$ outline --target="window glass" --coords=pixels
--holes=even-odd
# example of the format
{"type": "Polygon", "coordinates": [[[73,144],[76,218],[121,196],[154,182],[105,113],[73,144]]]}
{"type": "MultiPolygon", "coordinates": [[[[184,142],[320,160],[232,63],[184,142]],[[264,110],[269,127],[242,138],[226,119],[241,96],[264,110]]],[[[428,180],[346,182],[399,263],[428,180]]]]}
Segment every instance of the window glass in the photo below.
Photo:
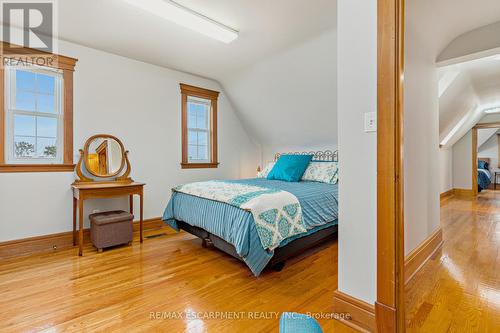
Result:
{"type": "Polygon", "coordinates": [[[187,110],[188,116],[188,150],[189,160],[199,162],[208,161],[209,157],[209,143],[208,139],[210,131],[209,124],[211,102],[212,101],[193,97],[189,97],[188,100],[187,110]]]}
{"type": "Polygon", "coordinates": [[[62,78],[60,73],[41,70],[37,68],[29,69],[22,69],[7,68],[8,74],[8,81],[6,95],[9,101],[6,114],[8,154],[7,161],[11,163],[34,163],[49,159],[55,162],[62,161],[62,148],[58,139],[62,131],[63,122],[62,115],[59,105],[62,105],[61,94],[58,93],[62,78]]]}

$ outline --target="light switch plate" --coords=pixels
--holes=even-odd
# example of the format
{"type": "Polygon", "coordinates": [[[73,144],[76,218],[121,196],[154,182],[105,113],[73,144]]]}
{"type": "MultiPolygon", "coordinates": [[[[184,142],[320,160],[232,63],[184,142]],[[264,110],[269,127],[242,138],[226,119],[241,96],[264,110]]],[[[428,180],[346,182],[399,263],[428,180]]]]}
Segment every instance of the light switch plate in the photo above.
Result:
{"type": "Polygon", "coordinates": [[[376,112],[369,112],[364,114],[364,128],[365,132],[376,132],[377,130],[377,116],[376,112]]]}

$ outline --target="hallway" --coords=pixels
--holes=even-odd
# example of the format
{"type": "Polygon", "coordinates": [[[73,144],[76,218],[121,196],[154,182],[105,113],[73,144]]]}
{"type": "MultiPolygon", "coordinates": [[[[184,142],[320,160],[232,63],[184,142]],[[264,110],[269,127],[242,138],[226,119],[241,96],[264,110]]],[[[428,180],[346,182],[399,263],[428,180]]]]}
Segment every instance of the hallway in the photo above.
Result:
{"type": "Polygon", "coordinates": [[[444,200],[441,204],[441,226],[443,230],[444,245],[410,282],[406,287],[406,317],[408,332],[498,332],[500,325],[500,258],[499,246],[500,242],[500,193],[489,190],[479,194],[477,201],[468,198],[452,197],[444,200]]]}

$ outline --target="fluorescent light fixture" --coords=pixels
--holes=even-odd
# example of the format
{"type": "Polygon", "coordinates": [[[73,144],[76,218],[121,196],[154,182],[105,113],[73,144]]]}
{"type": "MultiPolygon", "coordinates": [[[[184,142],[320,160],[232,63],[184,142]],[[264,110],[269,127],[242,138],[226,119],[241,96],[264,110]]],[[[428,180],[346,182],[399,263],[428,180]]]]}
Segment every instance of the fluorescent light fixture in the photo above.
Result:
{"type": "Polygon", "coordinates": [[[500,107],[495,107],[497,108],[492,108],[484,110],[485,113],[489,114],[493,114],[500,113],[500,107]]]}
{"type": "Polygon", "coordinates": [[[207,36],[225,43],[230,43],[238,37],[238,31],[226,26],[207,17],[175,2],[170,0],[123,0],[134,6],[177,24],[207,36]]]}

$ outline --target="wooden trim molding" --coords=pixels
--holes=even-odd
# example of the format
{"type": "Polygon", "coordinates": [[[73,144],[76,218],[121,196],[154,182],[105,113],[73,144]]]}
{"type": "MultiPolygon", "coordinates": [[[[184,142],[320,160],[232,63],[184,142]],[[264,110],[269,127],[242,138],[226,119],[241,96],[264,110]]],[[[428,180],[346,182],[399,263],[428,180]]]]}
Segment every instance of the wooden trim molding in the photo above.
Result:
{"type": "Polygon", "coordinates": [[[454,192],[454,189],[450,189],[450,190],[444,192],[440,194],[440,199],[442,200],[447,198],[453,196],[454,192]]]}
{"type": "Polygon", "coordinates": [[[475,197],[474,191],[471,189],[464,189],[456,188],[454,189],[453,190],[453,195],[457,196],[466,197],[471,197],[469,198],[475,197]]]}
{"type": "Polygon", "coordinates": [[[471,163],[472,163],[471,167],[472,175],[472,196],[475,196],[474,197],[478,195],[478,173],[477,175],[478,157],[477,147],[478,137],[478,129],[473,127],[472,132],[472,159],[471,163]]]}
{"type": "MultiPolygon", "coordinates": [[[[49,252],[73,247],[73,231],[40,236],[4,242],[0,242],[0,259],[2,259],[14,257],[39,253],[49,252]]],[[[152,230],[159,229],[165,225],[160,216],[155,218],[144,220],[143,224],[144,230],[152,230]]],[[[84,229],[84,243],[90,243],[90,229],[84,229]]],[[[137,221],[133,223],[134,232],[138,232],[139,228],[139,224],[137,221]]],[[[170,230],[166,233],[173,233],[175,232],[170,230]]]]}
{"type": "Polygon", "coordinates": [[[74,170],[73,155],[73,73],[78,60],[74,58],[64,56],[40,51],[12,44],[2,41],[0,57],[2,62],[9,60],[29,64],[33,62],[32,58],[42,58],[44,67],[49,67],[61,70],[63,75],[63,119],[64,123],[63,144],[63,164],[46,164],[40,165],[34,164],[14,165],[5,163],[5,118],[6,114],[4,98],[5,94],[5,71],[3,67],[0,70],[0,173],[15,172],[69,172],[74,170]]]}
{"type": "Polygon", "coordinates": [[[477,129],[494,128],[500,128],[500,122],[492,122],[488,123],[480,123],[476,124],[473,128],[477,129]]]}
{"type": "Polygon", "coordinates": [[[75,168],[75,164],[27,164],[29,165],[23,164],[4,164],[0,166],[0,173],[18,173],[41,172],[73,172],[75,168]]]}
{"type": "Polygon", "coordinates": [[[442,229],[440,228],[437,230],[426,239],[416,248],[406,256],[405,263],[405,284],[407,284],[424,265],[443,245],[443,240],[442,229]]]}
{"type": "Polygon", "coordinates": [[[217,120],[218,100],[219,92],[198,87],[188,85],[180,83],[181,95],[181,108],[182,114],[181,118],[182,134],[182,155],[181,168],[184,169],[207,168],[217,168],[219,164],[218,159],[218,147],[217,136],[218,138],[217,130],[218,118],[217,120]],[[188,129],[187,102],[189,96],[207,99],[211,100],[210,129],[210,163],[195,163],[189,162],[188,153],[188,129]]]}
{"type": "Polygon", "coordinates": [[[497,157],[498,161],[497,164],[497,168],[500,168],[500,157],[499,159],[500,155],[500,135],[498,132],[497,135],[497,157]]]}
{"type": "Polygon", "coordinates": [[[334,306],[333,311],[338,314],[348,314],[345,318],[339,315],[339,321],[348,326],[356,330],[363,332],[376,332],[375,308],[374,305],[365,302],[355,298],[340,291],[336,290],[334,293],[334,306]]]}
{"type": "Polygon", "coordinates": [[[403,172],[404,104],[403,100],[404,62],[404,0],[378,0],[378,41],[377,45],[378,51],[378,90],[377,94],[378,106],[377,116],[378,120],[377,141],[377,300],[375,304],[375,311],[378,331],[386,333],[395,332],[404,332],[405,328],[404,281],[404,181],[403,172]]]}
{"type": "Polygon", "coordinates": [[[46,52],[31,48],[29,48],[14,44],[2,41],[1,50],[1,59],[2,63],[9,60],[17,61],[22,64],[29,64],[33,63],[33,58],[37,58],[36,64],[41,66],[64,70],[74,71],[78,59],[53,53],[46,52]]]}
{"type": "Polygon", "coordinates": [[[217,168],[219,164],[220,163],[181,163],[181,167],[184,169],[192,169],[213,168],[217,168]]]}

